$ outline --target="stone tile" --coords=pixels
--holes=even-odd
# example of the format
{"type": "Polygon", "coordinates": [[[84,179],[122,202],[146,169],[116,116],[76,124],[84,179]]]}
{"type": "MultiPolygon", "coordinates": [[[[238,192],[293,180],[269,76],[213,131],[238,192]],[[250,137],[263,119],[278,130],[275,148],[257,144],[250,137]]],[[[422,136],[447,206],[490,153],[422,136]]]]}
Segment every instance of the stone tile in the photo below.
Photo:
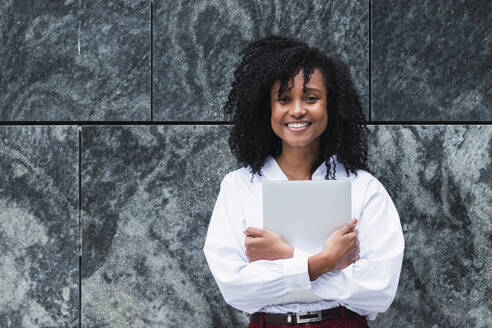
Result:
{"type": "Polygon", "coordinates": [[[208,225],[222,177],[235,167],[227,144],[228,126],[125,126],[103,127],[91,126],[82,128],[82,203],[83,233],[82,288],[82,323],[84,327],[171,327],[177,322],[186,327],[238,327],[244,325],[246,316],[225,304],[209,270],[202,250],[208,225]]]}
{"type": "Polygon", "coordinates": [[[492,126],[371,126],[370,163],[375,175],[383,184],[391,196],[399,213],[404,233],[406,246],[403,266],[396,298],[388,312],[379,315],[372,327],[492,327],[491,301],[487,290],[492,280],[491,242],[492,223],[489,216],[492,211],[492,126]]]}
{"type": "Polygon", "coordinates": [[[132,1],[128,0],[84,1],[67,0],[50,2],[3,1],[0,6],[0,121],[17,121],[30,120],[41,121],[54,120],[58,121],[91,120],[150,120],[150,2],[144,0],[132,1]]]}
{"type": "Polygon", "coordinates": [[[492,2],[487,0],[469,1],[447,0],[425,1],[380,1],[372,1],[372,69],[371,80],[372,119],[388,121],[417,120],[421,121],[452,120],[492,120],[492,72],[490,68],[492,43],[489,32],[492,28],[492,2]]]}
{"type": "Polygon", "coordinates": [[[257,0],[251,1],[229,0],[174,2],[156,0],[154,19],[154,72],[153,107],[155,120],[226,120],[221,109],[227,99],[234,70],[240,61],[239,51],[251,40],[260,38],[272,33],[298,38],[331,54],[335,54],[347,62],[350,67],[356,87],[360,95],[364,110],[368,112],[368,2],[360,0],[347,2],[341,7],[337,1],[279,1],[257,0]]]}
{"type": "Polygon", "coordinates": [[[0,327],[78,327],[78,305],[79,299],[78,278],[78,143],[77,128],[73,126],[0,126],[0,327]]]}
{"type": "MultiPolygon", "coordinates": [[[[83,205],[82,318],[84,327],[166,327],[179,320],[184,326],[209,327],[245,326],[247,321],[244,314],[226,305],[209,271],[201,250],[221,178],[236,166],[228,150],[227,141],[229,126],[135,126],[101,127],[83,127],[82,197],[83,205]]],[[[492,270],[489,256],[491,225],[488,219],[492,202],[491,168],[492,130],[489,126],[371,126],[370,161],[373,173],[384,185],[392,197],[400,214],[406,242],[406,249],[400,284],[395,301],[389,310],[370,323],[371,327],[429,327],[433,325],[451,327],[485,327],[491,323],[486,291],[492,270]]]]}

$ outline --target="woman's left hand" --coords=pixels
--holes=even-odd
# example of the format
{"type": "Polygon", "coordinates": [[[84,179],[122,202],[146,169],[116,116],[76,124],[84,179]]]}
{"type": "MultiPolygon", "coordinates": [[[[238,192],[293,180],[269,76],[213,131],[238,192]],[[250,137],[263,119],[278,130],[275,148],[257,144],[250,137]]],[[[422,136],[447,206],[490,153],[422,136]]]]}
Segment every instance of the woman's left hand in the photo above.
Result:
{"type": "Polygon", "coordinates": [[[293,257],[294,248],[286,243],[279,234],[270,231],[265,229],[253,227],[249,227],[243,232],[246,236],[245,244],[246,250],[246,255],[248,258],[249,262],[260,260],[272,260],[289,258],[293,257]]]}

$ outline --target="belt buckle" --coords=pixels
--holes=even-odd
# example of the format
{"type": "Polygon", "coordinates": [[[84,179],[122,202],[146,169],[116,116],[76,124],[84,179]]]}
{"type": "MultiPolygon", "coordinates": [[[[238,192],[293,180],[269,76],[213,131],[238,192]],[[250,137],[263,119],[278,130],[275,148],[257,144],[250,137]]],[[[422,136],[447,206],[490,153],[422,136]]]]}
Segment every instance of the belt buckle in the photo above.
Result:
{"type": "Polygon", "coordinates": [[[322,317],[321,310],[317,311],[305,312],[296,313],[296,317],[297,323],[304,323],[317,322],[322,320],[322,317]]]}

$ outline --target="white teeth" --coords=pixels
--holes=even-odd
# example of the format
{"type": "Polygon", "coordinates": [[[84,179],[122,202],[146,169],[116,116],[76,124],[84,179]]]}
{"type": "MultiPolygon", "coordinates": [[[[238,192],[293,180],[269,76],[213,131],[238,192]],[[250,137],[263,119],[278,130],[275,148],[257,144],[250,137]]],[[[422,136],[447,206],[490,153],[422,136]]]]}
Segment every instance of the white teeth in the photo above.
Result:
{"type": "Polygon", "coordinates": [[[294,128],[299,128],[304,127],[309,125],[311,123],[305,122],[301,123],[291,123],[287,124],[289,127],[294,128]]]}

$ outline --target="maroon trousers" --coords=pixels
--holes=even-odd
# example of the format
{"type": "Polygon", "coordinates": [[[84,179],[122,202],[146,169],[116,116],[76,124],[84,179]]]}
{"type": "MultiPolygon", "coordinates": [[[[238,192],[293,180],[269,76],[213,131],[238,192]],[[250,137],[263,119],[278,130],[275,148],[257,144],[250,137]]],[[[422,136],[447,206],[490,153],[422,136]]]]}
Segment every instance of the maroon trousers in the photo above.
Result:
{"type": "Polygon", "coordinates": [[[347,312],[343,306],[339,306],[338,308],[341,314],[341,317],[324,321],[303,324],[287,325],[269,325],[262,323],[257,323],[250,320],[249,328],[301,328],[305,327],[314,328],[369,328],[366,318],[362,316],[352,313],[347,312]]]}

